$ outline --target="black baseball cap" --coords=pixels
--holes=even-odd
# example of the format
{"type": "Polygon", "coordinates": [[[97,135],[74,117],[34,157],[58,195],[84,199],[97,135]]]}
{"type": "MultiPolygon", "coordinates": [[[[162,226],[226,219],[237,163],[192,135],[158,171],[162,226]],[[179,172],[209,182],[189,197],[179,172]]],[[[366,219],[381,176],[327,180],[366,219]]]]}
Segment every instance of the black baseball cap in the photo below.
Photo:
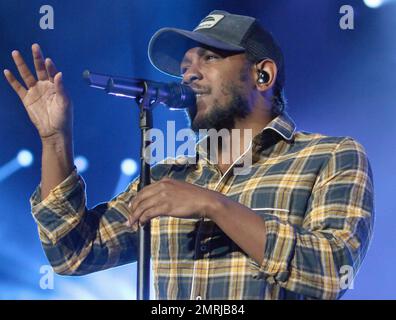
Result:
{"type": "Polygon", "coordinates": [[[266,31],[259,23],[257,19],[253,17],[233,14],[225,11],[215,10],[205,17],[193,31],[189,31],[175,28],[163,28],[157,31],[151,38],[148,49],[148,54],[151,64],[162,72],[171,76],[181,78],[180,71],[180,64],[185,53],[189,49],[203,44],[204,45],[222,50],[238,53],[246,52],[250,54],[257,62],[263,59],[268,58],[272,59],[277,66],[278,72],[277,79],[283,86],[285,77],[284,72],[284,60],[282,51],[270,32],[266,31]]]}

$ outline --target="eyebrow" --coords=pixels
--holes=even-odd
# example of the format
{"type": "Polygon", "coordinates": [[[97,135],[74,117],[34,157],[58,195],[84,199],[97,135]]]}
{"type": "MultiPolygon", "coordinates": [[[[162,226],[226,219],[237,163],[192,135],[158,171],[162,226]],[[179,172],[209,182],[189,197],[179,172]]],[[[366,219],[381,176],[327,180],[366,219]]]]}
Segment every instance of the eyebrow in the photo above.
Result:
{"type": "MultiPolygon", "coordinates": [[[[215,52],[208,49],[200,47],[199,49],[198,47],[197,53],[199,57],[205,56],[204,55],[208,52],[215,52]]],[[[191,60],[185,56],[184,56],[180,64],[180,66],[184,63],[191,63],[191,60]]]]}

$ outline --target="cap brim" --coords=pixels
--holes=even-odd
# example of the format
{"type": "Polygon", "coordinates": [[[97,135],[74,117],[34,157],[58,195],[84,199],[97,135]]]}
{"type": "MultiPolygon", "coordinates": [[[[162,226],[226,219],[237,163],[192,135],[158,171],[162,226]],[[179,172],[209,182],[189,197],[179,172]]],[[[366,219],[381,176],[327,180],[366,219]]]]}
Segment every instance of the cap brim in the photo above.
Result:
{"type": "Polygon", "coordinates": [[[151,38],[148,49],[148,54],[151,64],[160,71],[171,76],[181,78],[180,73],[180,64],[186,51],[201,44],[222,50],[237,52],[242,52],[246,50],[244,48],[236,45],[229,44],[200,32],[195,32],[173,28],[164,28],[157,31],[151,38]]]}

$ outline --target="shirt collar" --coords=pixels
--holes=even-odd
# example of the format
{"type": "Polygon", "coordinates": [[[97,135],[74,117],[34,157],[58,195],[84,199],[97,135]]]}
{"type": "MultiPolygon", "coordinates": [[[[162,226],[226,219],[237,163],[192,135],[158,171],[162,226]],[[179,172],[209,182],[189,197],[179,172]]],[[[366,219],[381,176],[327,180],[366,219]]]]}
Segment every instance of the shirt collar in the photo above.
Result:
{"type": "Polygon", "coordinates": [[[285,112],[284,113],[280,115],[275,118],[262,129],[261,135],[265,133],[266,131],[271,130],[275,132],[281,136],[285,140],[289,141],[293,140],[296,129],[296,125],[292,118],[285,112]]]}

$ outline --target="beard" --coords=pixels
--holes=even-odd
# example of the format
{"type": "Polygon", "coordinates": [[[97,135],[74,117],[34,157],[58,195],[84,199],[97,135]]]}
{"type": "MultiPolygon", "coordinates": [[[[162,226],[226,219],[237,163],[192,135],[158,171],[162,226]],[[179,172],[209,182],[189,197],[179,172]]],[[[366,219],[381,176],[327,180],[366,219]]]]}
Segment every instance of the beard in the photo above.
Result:
{"type": "Polygon", "coordinates": [[[192,122],[191,127],[196,133],[201,129],[214,129],[218,131],[222,129],[226,129],[230,130],[234,128],[236,119],[244,119],[250,114],[250,110],[248,100],[242,93],[242,88],[235,84],[231,84],[222,88],[222,93],[226,96],[230,97],[229,103],[222,104],[216,99],[210,109],[203,115],[195,115],[192,122]]]}

